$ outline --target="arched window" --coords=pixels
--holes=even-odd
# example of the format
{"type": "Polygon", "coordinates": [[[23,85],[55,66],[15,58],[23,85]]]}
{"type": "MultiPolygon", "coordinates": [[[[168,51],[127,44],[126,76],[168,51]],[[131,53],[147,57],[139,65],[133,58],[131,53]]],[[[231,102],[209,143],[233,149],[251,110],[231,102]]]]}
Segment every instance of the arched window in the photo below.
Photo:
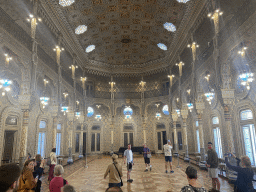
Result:
{"type": "Polygon", "coordinates": [[[165,115],[169,115],[168,105],[164,105],[162,110],[165,115]]]}
{"type": "Polygon", "coordinates": [[[214,139],[214,143],[215,149],[217,153],[219,158],[222,158],[223,157],[222,148],[221,137],[219,125],[219,118],[217,117],[213,117],[212,119],[213,133],[214,139]]]}
{"type": "Polygon", "coordinates": [[[44,121],[40,121],[39,126],[40,132],[39,130],[38,141],[38,147],[37,154],[40,154],[44,159],[45,155],[45,145],[46,141],[45,143],[46,137],[46,122],[44,121]]]}
{"type": "Polygon", "coordinates": [[[87,117],[92,117],[94,113],[94,109],[92,107],[88,107],[87,110],[88,114],[87,112],[87,117]]]}
{"type": "Polygon", "coordinates": [[[256,163],[256,151],[255,146],[256,142],[255,137],[255,129],[253,119],[253,114],[251,110],[244,110],[240,112],[240,121],[243,133],[243,137],[244,141],[245,151],[246,155],[250,158],[252,165],[255,165],[256,163]]]}

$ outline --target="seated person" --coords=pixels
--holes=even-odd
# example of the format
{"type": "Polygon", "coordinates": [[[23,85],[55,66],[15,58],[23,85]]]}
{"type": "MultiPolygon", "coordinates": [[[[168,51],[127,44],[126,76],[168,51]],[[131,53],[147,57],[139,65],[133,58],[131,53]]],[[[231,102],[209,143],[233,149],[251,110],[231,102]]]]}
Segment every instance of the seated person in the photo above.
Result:
{"type": "Polygon", "coordinates": [[[65,185],[65,186],[61,188],[61,192],[76,192],[74,187],[71,185],[65,185]]]}
{"type": "Polygon", "coordinates": [[[197,181],[197,170],[191,166],[188,166],[185,172],[187,176],[187,178],[189,185],[185,186],[181,189],[181,192],[207,192],[207,190],[205,188],[201,187],[199,183],[197,181]]]}
{"type": "Polygon", "coordinates": [[[13,163],[11,164],[9,164],[0,166],[0,191],[3,192],[13,192],[16,187],[18,182],[17,181],[20,175],[20,171],[21,173],[19,166],[13,163]]]}

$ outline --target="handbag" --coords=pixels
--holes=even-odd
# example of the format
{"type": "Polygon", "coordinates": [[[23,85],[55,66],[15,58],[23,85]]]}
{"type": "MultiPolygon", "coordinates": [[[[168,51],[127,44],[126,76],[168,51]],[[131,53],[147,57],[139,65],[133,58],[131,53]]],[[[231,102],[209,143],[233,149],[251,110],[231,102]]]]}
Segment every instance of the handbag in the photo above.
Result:
{"type": "Polygon", "coordinates": [[[147,153],[147,158],[151,158],[152,156],[150,152],[148,155],[147,153]]]}
{"type": "Polygon", "coordinates": [[[123,182],[122,181],[121,176],[115,164],[113,163],[119,175],[121,182],[121,186],[123,186],[123,182]]]}

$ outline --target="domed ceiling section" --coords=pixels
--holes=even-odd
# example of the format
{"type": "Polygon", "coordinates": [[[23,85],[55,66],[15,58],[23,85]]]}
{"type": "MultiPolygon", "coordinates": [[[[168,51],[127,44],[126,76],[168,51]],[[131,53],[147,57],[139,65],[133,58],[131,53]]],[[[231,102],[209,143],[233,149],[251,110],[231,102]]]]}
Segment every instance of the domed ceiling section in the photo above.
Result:
{"type": "Polygon", "coordinates": [[[175,30],[178,29],[184,15],[186,4],[177,2],[176,0],[86,0],[77,0],[69,6],[64,7],[60,6],[60,7],[82,48],[84,49],[88,59],[94,62],[98,62],[110,65],[112,67],[116,65],[121,66],[124,68],[134,66],[140,66],[149,62],[156,61],[158,62],[166,56],[169,49],[171,49],[170,45],[175,34],[175,30]],[[91,51],[86,51],[88,46],[95,45],[95,49],[91,51]],[[166,46],[163,50],[158,44],[160,43],[166,46]]]}

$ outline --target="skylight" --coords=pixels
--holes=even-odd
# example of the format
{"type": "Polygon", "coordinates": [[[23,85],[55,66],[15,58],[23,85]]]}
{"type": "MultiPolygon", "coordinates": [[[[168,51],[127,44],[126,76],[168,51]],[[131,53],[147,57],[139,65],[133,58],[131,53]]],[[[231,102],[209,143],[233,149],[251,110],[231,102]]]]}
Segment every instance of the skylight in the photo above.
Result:
{"type": "Polygon", "coordinates": [[[75,0],[59,0],[59,4],[64,7],[69,6],[75,2],[75,0]]]}
{"type": "Polygon", "coordinates": [[[180,3],[186,3],[191,0],[176,0],[180,3]]]}
{"type": "Polygon", "coordinates": [[[171,23],[166,22],[164,25],[164,28],[169,31],[174,32],[176,31],[176,27],[171,23]]]}
{"type": "Polygon", "coordinates": [[[87,26],[83,25],[78,26],[75,30],[76,35],[77,34],[81,34],[85,32],[86,30],[87,32],[87,26]]]}
{"type": "Polygon", "coordinates": [[[88,53],[94,50],[95,49],[95,45],[91,45],[86,48],[86,52],[88,53]]]}
{"type": "Polygon", "coordinates": [[[160,49],[164,50],[167,50],[167,46],[161,43],[158,43],[157,45],[160,49]]]}

